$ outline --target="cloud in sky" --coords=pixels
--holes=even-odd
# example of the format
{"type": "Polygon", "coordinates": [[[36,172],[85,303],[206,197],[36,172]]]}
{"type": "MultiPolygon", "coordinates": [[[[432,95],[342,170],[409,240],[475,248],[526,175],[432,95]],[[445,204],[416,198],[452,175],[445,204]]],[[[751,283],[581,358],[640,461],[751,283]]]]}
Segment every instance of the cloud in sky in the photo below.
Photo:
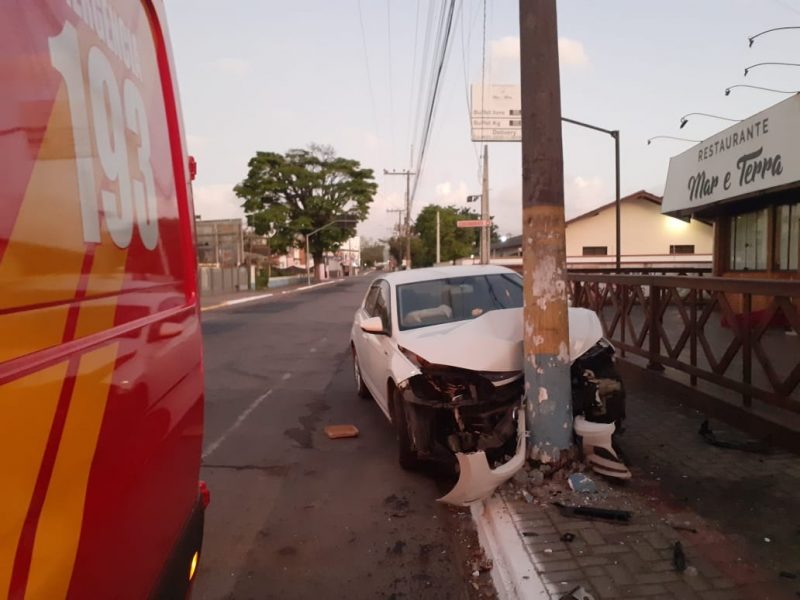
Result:
{"type": "Polygon", "coordinates": [[[233,192],[234,184],[214,184],[210,185],[193,185],[193,192],[195,213],[205,219],[230,219],[244,216],[244,212],[240,205],[241,201],[233,192]]]}
{"type": "Polygon", "coordinates": [[[238,77],[242,77],[250,71],[251,65],[246,59],[234,57],[222,57],[210,62],[209,65],[214,69],[220,72],[238,77]]]}
{"type": "MultiPolygon", "coordinates": [[[[518,79],[519,62],[520,58],[520,42],[518,36],[507,36],[490,42],[493,79],[497,82],[513,79],[518,79]]],[[[589,66],[589,59],[582,42],[561,36],[558,40],[559,60],[561,67],[583,68],[589,66]]]]}

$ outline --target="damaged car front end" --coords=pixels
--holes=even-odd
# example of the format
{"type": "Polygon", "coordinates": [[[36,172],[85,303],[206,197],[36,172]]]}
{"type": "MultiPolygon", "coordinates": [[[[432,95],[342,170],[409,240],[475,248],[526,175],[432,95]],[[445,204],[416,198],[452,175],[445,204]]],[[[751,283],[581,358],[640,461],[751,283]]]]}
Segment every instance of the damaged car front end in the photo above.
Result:
{"type": "Polygon", "coordinates": [[[459,505],[466,505],[486,497],[500,484],[512,476],[525,461],[525,425],[522,401],[524,381],[521,372],[480,372],[449,366],[431,364],[409,350],[403,349],[403,353],[418,367],[419,373],[411,377],[400,386],[401,395],[410,446],[419,460],[437,460],[457,465],[459,480],[455,487],[439,501],[459,505]]]}

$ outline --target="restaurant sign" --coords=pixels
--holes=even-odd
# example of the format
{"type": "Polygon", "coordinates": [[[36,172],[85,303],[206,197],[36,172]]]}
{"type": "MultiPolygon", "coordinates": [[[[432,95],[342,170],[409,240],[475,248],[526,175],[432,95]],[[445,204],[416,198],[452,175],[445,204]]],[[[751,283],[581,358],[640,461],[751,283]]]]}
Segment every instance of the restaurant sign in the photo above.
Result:
{"type": "Polygon", "coordinates": [[[720,132],[681,154],[671,158],[661,212],[682,215],[690,214],[699,208],[795,182],[800,180],[800,94],[797,94],[720,132]]]}

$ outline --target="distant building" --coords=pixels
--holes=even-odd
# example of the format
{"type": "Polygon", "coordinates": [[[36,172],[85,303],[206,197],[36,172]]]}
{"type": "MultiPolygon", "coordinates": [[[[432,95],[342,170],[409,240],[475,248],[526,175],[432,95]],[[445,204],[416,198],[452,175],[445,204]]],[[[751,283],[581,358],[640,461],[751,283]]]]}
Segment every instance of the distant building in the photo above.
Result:
{"type": "Polygon", "coordinates": [[[229,219],[207,220],[197,219],[195,223],[197,256],[199,264],[229,267],[244,264],[244,232],[242,219],[229,219]]]}
{"type": "MultiPolygon", "coordinates": [[[[621,263],[623,267],[635,268],[682,267],[692,266],[711,267],[713,248],[713,228],[709,223],[694,219],[689,222],[661,214],[661,198],[645,191],[640,191],[620,199],[621,227],[621,263]]],[[[605,268],[615,266],[616,246],[615,203],[611,202],[566,221],[566,250],[568,266],[574,268],[605,268]]],[[[515,236],[492,246],[493,257],[497,259],[522,258],[522,236],[515,236]]]]}

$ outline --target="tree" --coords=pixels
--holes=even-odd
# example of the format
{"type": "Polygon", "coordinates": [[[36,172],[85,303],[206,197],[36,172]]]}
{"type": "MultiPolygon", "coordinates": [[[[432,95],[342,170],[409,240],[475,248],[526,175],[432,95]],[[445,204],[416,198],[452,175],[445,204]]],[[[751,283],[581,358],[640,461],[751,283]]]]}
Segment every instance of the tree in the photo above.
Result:
{"type": "Polygon", "coordinates": [[[457,220],[480,219],[479,215],[464,207],[428,205],[419,212],[413,228],[420,239],[422,248],[420,260],[417,264],[421,266],[429,266],[435,263],[436,255],[436,212],[440,213],[440,257],[443,262],[449,262],[461,258],[465,258],[479,253],[480,228],[458,228],[456,224],[457,220]]]}
{"type": "MultiPolygon", "coordinates": [[[[395,236],[381,241],[385,242],[389,249],[389,254],[397,266],[403,265],[406,255],[406,240],[405,236],[395,236]]],[[[418,266],[429,266],[422,263],[424,252],[424,248],[421,240],[416,236],[411,236],[411,252],[412,264],[418,266]]]]}
{"type": "Polygon", "coordinates": [[[361,250],[361,262],[366,266],[373,266],[384,261],[384,251],[386,247],[386,244],[382,242],[375,242],[366,239],[362,241],[361,250]]]}
{"type": "Polygon", "coordinates": [[[249,170],[246,178],[233,188],[235,193],[242,200],[248,222],[260,234],[274,232],[271,239],[272,248],[305,247],[305,235],[339,220],[349,221],[334,224],[314,234],[309,241],[309,248],[315,264],[322,264],[324,252],[337,250],[340,244],[355,234],[356,224],[366,218],[377,187],[371,169],[362,169],[359,161],[338,157],[330,146],[312,144],[306,149],[291,149],[284,155],[278,153],[258,151],[248,163],[249,170]]]}

